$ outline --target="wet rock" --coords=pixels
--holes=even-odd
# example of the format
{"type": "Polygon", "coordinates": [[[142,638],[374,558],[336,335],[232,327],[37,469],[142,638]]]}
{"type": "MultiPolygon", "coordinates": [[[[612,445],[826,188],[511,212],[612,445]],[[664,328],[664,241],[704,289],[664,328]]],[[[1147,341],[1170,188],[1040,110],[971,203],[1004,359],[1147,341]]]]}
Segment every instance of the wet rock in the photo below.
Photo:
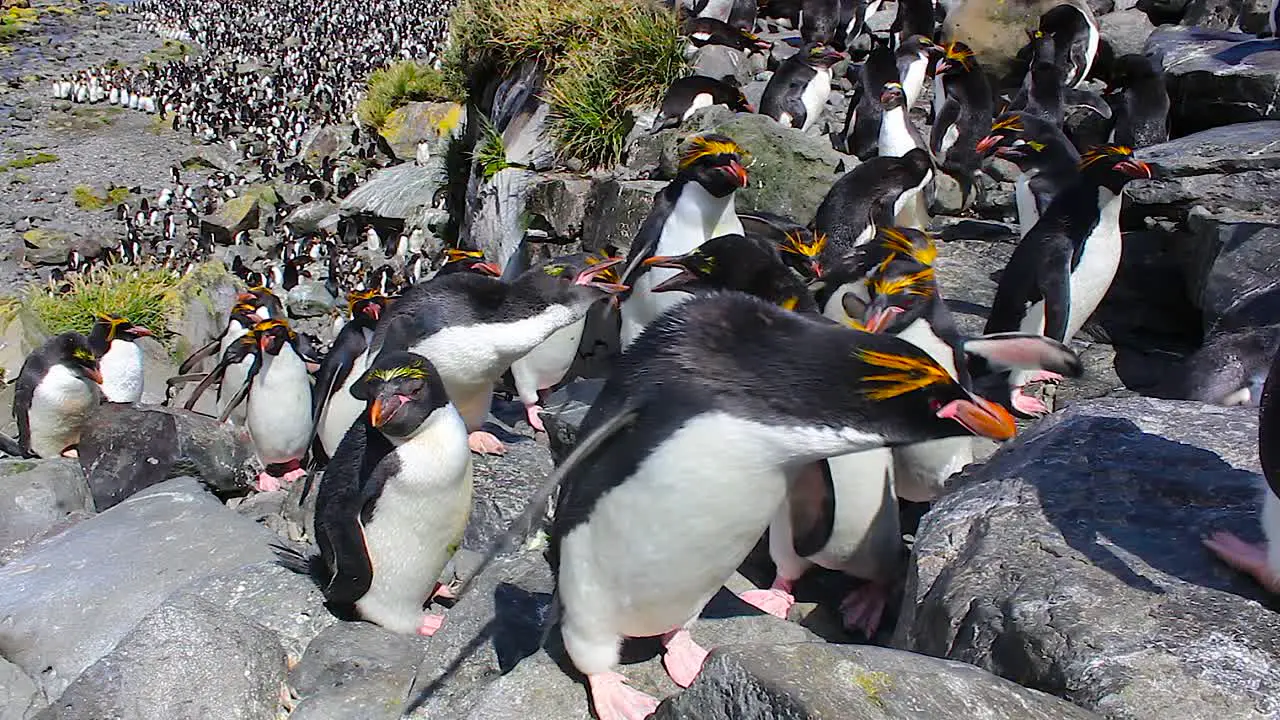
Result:
{"type": "Polygon", "coordinates": [[[175,590],[195,579],[250,564],[275,560],[269,546],[275,536],[223,506],[193,478],[181,478],[157,485],[39,544],[21,558],[0,568],[0,654],[20,667],[37,682],[48,697],[56,697],[88,667],[100,659],[175,590]]]}
{"type": "Polygon", "coordinates": [[[1246,214],[1261,221],[1270,221],[1280,213],[1280,148],[1273,142],[1280,132],[1280,121],[1258,121],[1224,126],[1196,133],[1137,151],[1139,157],[1155,166],[1157,178],[1131,183],[1125,191],[1131,200],[1129,213],[1143,217],[1154,216],[1169,218],[1180,223],[1185,222],[1193,207],[1199,206],[1212,213],[1227,211],[1246,214]]]}
{"type": "Polygon", "coordinates": [[[28,717],[30,713],[46,704],[35,683],[15,665],[0,657],[0,718],[19,720],[28,717]]]}
{"type": "Polygon", "coordinates": [[[1161,27],[1148,38],[1145,52],[1163,64],[1170,101],[1170,118],[1171,134],[1176,137],[1219,126],[1265,119],[1280,119],[1280,106],[1272,100],[1280,87],[1280,47],[1271,40],[1258,40],[1249,35],[1187,27],[1161,27]]]}
{"type": "Polygon", "coordinates": [[[213,489],[227,492],[246,489],[249,481],[247,465],[252,459],[252,447],[244,429],[218,423],[212,418],[176,408],[104,404],[94,414],[79,444],[79,460],[98,508],[104,510],[145,488],[175,477],[194,476],[213,489]]]}
{"type": "Polygon", "coordinates": [[[340,205],[340,214],[345,217],[356,216],[403,220],[411,216],[415,210],[424,205],[430,206],[447,181],[442,166],[433,165],[426,167],[406,163],[377,171],[363,184],[345,198],[340,205]]]}
{"type": "Polygon", "coordinates": [[[275,717],[285,672],[285,655],[276,637],[259,625],[209,601],[186,597],[166,603],[147,616],[106,655],[77,678],[56,702],[36,716],[37,720],[98,720],[116,717],[143,720],[169,720],[176,717],[216,717],[231,720],[252,720],[275,717]]]}
{"type": "Polygon", "coordinates": [[[436,152],[443,152],[443,145],[456,136],[465,123],[466,111],[462,106],[455,103],[414,102],[396,109],[388,115],[380,132],[394,153],[396,159],[407,161],[415,159],[419,143],[426,143],[436,152]]]}
{"type": "Polygon", "coordinates": [[[529,194],[526,203],[526,211],[529,216],[529,229],[545,232],[550,242],[567,243],[581,238],[588,196],[591,189],[591,181],[574,175],[558,174],[539,175],[529,194]]]}
{"type": "Polygon", "coordinates": [[[654,720],[765,720],[769,718],[872,720],[928,718],[965,720],[980,717],[996,720],[1083,720],[1097,716],[1057,698],[1022,687],[968,665],[874,646],[847,646],[822,643],[799,643],[787,645],[740,645],[713,652],[694,684],[685,692],[665,702],[654,715],[654,720]]]}
{"type": "Polygon", "coordinates": [[[330,224],[336,226],[338,211],[338,206],[331,202],[323,200],[315,200],[293,209],[284,219],[284,225],[296,234],[305,236],[317,233],[330,224]]]}
{"type": "Polygon", "coordinates": [[[322,282],[310,281],[302,281],[288,292],[285,301],[290,317],[297,318],[306,318],[322,316],[327,314],[338,305],[337,299],[333,297],[322,282]]]}
{"type": "Polygon", "coordinates": [[[515,439],[505,433],[507,454],[501,457],[479,456],[473,459],[473,506],[462,543],[463,547],[482,552],[498,539],[527,508],[531,498],[539,488],[553,467],[549,449],[530,438],[515,439]]]}
{"type": "MultiPolygon", "coordinates": [[[[1036,29],[1039,17],[1048,10],[1061,3],[1057,0],[947,0],[940,4],[948,9],[941,29],[943,38],[948,41],[960,40],[969,45],[982,60],[983,67],[996,78],[1008,73],[1017,53],[1026,43],[1027,33],[1036,29]]],[[[1074,0],[1069,3],[1079,8],[1089,16],[1095,15],[1085,0],[1074,0]]]]}
{"type": "Polygon", "coordinates": [[[1280,308],[1279,281],[1275,274],[1275,261],[1280,250],[1280,226],[1269,223],[1239,221],[1230,213],[1215,216],[1196,210],[1190,215],[1189,224],[1195,238],[1194,254],[1188,253],[1188,277],[1192,301],[1200,308],[1206,334],[1268,324],[1274,321],[1280,308]]]}
{"type": "Polygon", "coordinates": [[[92,514],[95,509],[84,474],[75,460],[59,458],[43,460],[0,460],[0,549],[38,536],[74,514],[92,514]]]}
{"type": "Polygon", "coordinates": [[[902,615],[893,646],[969,663],[1026,686],[1037,688],[1113,718],[1250,717],[1275,713],[1280,659],[1280,618],[1258,604],[1263,591],[1216,561],[1200,545],[1201,536],[1219,527],[1255,534],[1258,485],[1256,454],[1256,411],[1139,398],[1084,402],[1042,421],[979,466],[971,466],[925,517],[917,534],[902,615]]]}
{"type": "Polygon", "coordinates": [[[415,636],[394,634],[375,625],[361,622],[340,622],[326,629],[310,644],[300,663],[290,672],[289,684],[301,699],[291,715],[295,720],[344,720],[351,717],[366,720],[398,720],[415,671],[423,656],[428,640],[415,636]]]}
{"type": "Polygon", "coordinates": [[[557,390],[547,398],[542,416],[547,430],[549,443],[552,455],[556,463],[562,462],[577,442],[578,430],[603,386],[606,380],[593,378],[574,381],[557,390]]]}
{"type": "Polygon", "coordinates": [[[668,184],[664,181],[620,181],[610,177],[593,183],[587,202],[583,222],[582,247],[591,253],[611,246],[625,253],[652,207],[655,195],[668,184]]]}

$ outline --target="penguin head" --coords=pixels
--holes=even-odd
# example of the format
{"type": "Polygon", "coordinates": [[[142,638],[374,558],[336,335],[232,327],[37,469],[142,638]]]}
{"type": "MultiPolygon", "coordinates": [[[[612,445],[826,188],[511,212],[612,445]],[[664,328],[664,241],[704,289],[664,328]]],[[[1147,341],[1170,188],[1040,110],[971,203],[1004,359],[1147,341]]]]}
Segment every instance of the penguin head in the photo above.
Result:
{"type": "Polygon", "coordinates": [[[1123,186],[1132,179],[1150,179],[1154,177],[1153,168],[1146,163],[1133,157],[1133,150],[1127,146],[1102,145],[1091,148],[1081,156],[1079,168],[1083,176],[1100,186],[1109,188],[1113,193],[1118,193],[1123,186]]]}
{"type": "Polygon", "coordinates": [[[296,333],[291,329],[287,321],[282,318],[274,318],[262,321],[254,325],[251,332],[260,351],[273,356],[278,355],[285,346],[295,343],[297,339],[296,333]]]}
{"type": "Polygon", "coordinates": [[[468,250],[457,248],[447,248],[445,252],[445,262],[438,271],[436,275],[445,275],[457,272],[471,272],[492,277],[500,277],[502,273],[501,269],[494,263],[486,262],[482,251],[476,250],[468,250]]]}
{"type": "Polygon", "coordinates": [[[50,340],[47,346],[51,351],[52,359],[56,364],[62,365],[78,376],[99,385],[103,382],[97,358],[87,338],[79,333],[75,332],[65,332],[50,340]]]}
{"type": "Polygon", "coordinates": [[[1157,81],[1160,77],[1161,69],[1152,58],[1139,54],[1127,54],[1116,59],[1111,66],[1104,93],[1111,94],[1144,81],[1157,81]]]}
{"type": "Polygon", "coordinates": [[[435,368],[427,358],[410,352],[394,352],[381,355],[363,376],[356,380],[349,391],[356,398],[365,401],[368,423],[389,437],[404,438],[411,436],[428,421],[436,410],[447,405],[449,401],[443,384],[435,368]]]}
{"type": "Polygon", "coordinates": [[[967,45],[960,41],[953,41],[941,50],[941,56],[935,66],[935,73],[940,75],[947,74],[957,74],[972,71],[977,65],[974,51],[967,45]]]}
{"type": "Polygon", "coordinates": [[[518,277],[513,284],[520,286],[550,305],[559,304],[572,306],[624,292],[628,286],[621,284],[616,267],[623,262],[623,258],[591,253],[580,253],[554,258],[530,269],[518,277]]]}
{"type": "Polygon", "coordinates": [[[277,296],[268,288],[262,285],[255,285],[236,297],[236,305],[246,305],[252,308],[251,314],[262,320],[283,316],[283,305],[277,296]]]}
{"type": "Polygon", "coordinates": [[[1016,426],[1012,415],[1000,405],[970,392],[953,379],[949,373],[926,353],[908,342],[891,336],[856,333],[859,342],[851,357],[852,369],[859,393],[869,405],[868,414],[872,424],[868,429],[874,429],[874,423],[901,424],[906,426],[893,429],[905,435],[942,437],[960,434],[957,423],[970,433],[999,441],[1007,440],[1015,434],[1016,426]]]}
{"type": "Polygon", "coordinates": [[[880,97],[880,101],[881,105],[884,110],[890,110],[898,107],[905,106],[905,93],[901,83],[896,81],[884,84],[880,97]]]}
{"type": "Polygon", "coordinates": [[[645,266],[677,270],[675,275],[653,287],[653,293],[677,290],[688,292],[727,290],[748,292],[787,309],[795,309],[801,302],[804,291],[780,257],[772,242],[763,238],[730,234],[710,239],[691,252],[677,256],[653,256],[642,262],[645,266]]]}
{"type": "Polygon", "coordinates": [[[391,301],[375,289],[368,290],[357,290],[349,292],[347,296],[349,316],[354,319],[359,319],[371,326],[377,323],[382,313],[391,301]]]}
{"type": "Polygon", "coordinates": [[[698,183],[715,197],[722,198],[747,185],[748,175],[743,163],[747,153],[731,139],[726,136],[717,134],[708,134],[692,138],[687,144],[680,157],[678,165],[680,177],[698,183]]]}
{"type": "Polygon", "coordinates": [[[798,54],[806,65],[816,68],[829,68],[847,58],[845,54],[830,46],[820,43],[810,43],[803,47],[798,54]]]}
{"type": "Polygon", "coordinates": [[[907,326],[924,315],[938,294],[933,263],[936,256],[936,246],[932,235],[910,228],[889,227],[879,230],[875,242],[879,247],[881,260],[872,267],[865,278],[865,305],[859,308],[849,306],[861,301],[854,293],[844,295],[845,312],[854,320],[856,328],[875,333],[894,332],[907,326]]]}
{"type": "Polygon", "coordinates": [[[994,122],[988,134],[977,143],[976,150],[983,158],[992,155],[1013,162],[1023,169],[1044,166],[1060,155],[1059,150],[1068,150],[1064,146],[1065,138],[1053,123],[1020,111],[1004,113],[994,122]]]}
{"type": "Polygon", "coordinates": [[[88,336],[89,344],[94,351],[96,357],[102,357],[110,348],[112,341],[117,340],[131,342],[140,337],[152,336],[151,331],[141,326],[135,325],[125,318],[108,314],[98,314],[88,336]]]}
{"type": "Polygon", "coordinates": [[[827,246],[827,235],[820,232],[812,232],[805,229],[797,228],[785,232],[783,242],[778,246],[783,262],[799,272],[809,280],[822,278],[826,270],[821,261],[821,257],[827,246]]]}

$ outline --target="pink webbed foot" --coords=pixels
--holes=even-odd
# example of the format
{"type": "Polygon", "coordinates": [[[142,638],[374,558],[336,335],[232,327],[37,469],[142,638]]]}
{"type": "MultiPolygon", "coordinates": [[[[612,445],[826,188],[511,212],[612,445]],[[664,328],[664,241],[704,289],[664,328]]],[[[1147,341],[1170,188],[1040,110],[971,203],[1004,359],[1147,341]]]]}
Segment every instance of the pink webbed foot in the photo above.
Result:
{"type": "Polygon", "coordinates": [[[1013,390],[1011,397],[1011,403],[1014,409],[1023,414],[1028,416],[1037,417],[1048,413],[1048,408],[1041,400],[1024,394],[1023,387],[1019,386],[1013,390]]]}
{"type": "Polygon", "coordinates": [[[610,672],[587,675],[590,692],[592,705],[599,720],[642,720],[655,712],[659,704],[656,699],[625,684],[625,679],[621,674],[610,672]]]}
{"type": "Polygon", "coordinates": [[[286,472],[282,478],[282,479],[285,484],[289,484],[306,475],[306,471],[300,467],[286,472]]]}
{"type": "Polygon", "coordinates": [[[687,688],[693,683],[705,662],[708,652],[694,641],[687,629],[681,628],[665,635],[662,641],[666,650],[663,659],[663,664],[672,680],[680,687],[687,688]]]}
{"type": "Polygon", "coordinates": [[[77,459],[78,457],[78,449],[74,447],[70,447],[62,451],[61,455],[66,458],[77,459]]]}
{"type": "Polygon", "coordinates": [[[486,454],[501,455],[505,454],[505,447],[501,441],[491,433],[483,431],[477,431],[469,434],[468,439],[468,444],[471,451],[480,454],[486,454]]]}
{"type": "Polygon", "coordinates": [[[879,627],[888,599],[888,588],[878,583],[867,583],[848,594],[842,602],[840,607],[843,623],[846,629],[861,631],[867,638],[871,638],[879,627]]]}
{"type": "Polygon", "coordinates": [[[537,432],[546,432],[544,425],[540,417],[541,407],[536,404],[526,405],[526,416],[528,423],[533,430],[537,432]]]}
{"type": "Polygon", "coordinates": [[[438,583],[432,595],[432,599],[456,599],[456,595],[452,589],[449,586],[438,583]]]}
{"type": "Polygon", "coordinates": [[[1056,384],[1064,379],[1062,375],[1058,373],[1046,370],[1040,370],[1031,375],[1028,382],[1043,382],[1056,384]]]}
{"type": "Polygon", "coordinates": [[[785,620],[795,602],[795,597],[790,593],[794,582],[781,578],[776,578],[770,589],[762,590],[754,590],[743,592],[739,596],[742,600],[765,612],[785,620]]]}
{"type": "Polygon", "coordinates": [[[1280,594],[1280,576],[1267,566],[1267,548],[1265,544],[1254,545],[1246,542],[1229,532],[1217,532],[1202,541],[1211,550],[1225,563],[1235,569],[1250,575],[1261,585],[1270,592],[1280,594]]]}
{"type": "Polygon", "coordinates": [[[445,620],[444,616],[437,614],[427,613],[422,616],[421,622],[417,630],[417,634],[427,637],[434,635],[442,626],[445,620]]]}
{"type": "Polygon", "coordinates": [[[257,479],[257,489],[261,492],[271,492],[279,490],[283,488],[281,478],[271,475],[264,471],[258,474],[257,479]]]}

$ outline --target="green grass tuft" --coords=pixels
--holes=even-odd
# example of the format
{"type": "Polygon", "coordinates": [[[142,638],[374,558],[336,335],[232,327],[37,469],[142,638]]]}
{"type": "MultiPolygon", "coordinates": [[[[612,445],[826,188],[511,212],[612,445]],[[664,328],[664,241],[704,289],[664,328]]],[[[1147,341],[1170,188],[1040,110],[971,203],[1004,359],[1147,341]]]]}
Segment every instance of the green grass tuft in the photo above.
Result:
{"type": "Polygon", "coordinates": [[[160,47],[144,55],[145,60],[156,64],[172,61],[180,61],[186,56],[195,54],[193,47],[177,40],[165,39],[160,47]]]}
{"type": "Polygon", "coordinates": [[[0,163],[0,172],[25,169],[38,165],[56,162],[60,159],[57,155],[45,152],[38,152],[32,155],[24,155],[21,157],[4,163],[0,163]]]}
{"type": "Polygon", "coordinates": [[[76,205],[82,209],[93,211],[116,206],[128,198],[131,194],[128,188],[115,187],[108,190],[105,197],[96,194],[92,188],[86,185],[79,185],[72,189],[72,196],[76,205]]]}
{"type": "Polygon", "coordinates": [[[524,61],[537,62],[547,73],[545,98],[551,105],[551,127],[563,157],[577,158],[589,166],[605,166],[619,161],[633,121],[629,107],[655,105],[670,84],[687,72],[676,13],[651,0],[465,0],[454,12],[445,59],[445,80],[453,87],[466,88],[471,80],[487,72],[506,73],[524,61]]]}
{"type": "Polygon", "coordinates": [[[481,138],[478,142],[472,156],[473,161],[480,166],[482,175],[486,179],[491,178],[502,170],[511,166],[507,159],[506,151],[502,135],[487,118],[482,118],[481,138]]]}
{"type": "Polygon", "coordinates": [[[357,106],[357,114],[362,123],[380,129],[387,117],[395,110],[411,102],[426,101],[445,101],[453,98],[454,94],[449,91],[440,72],[423,63],[403,61],[375,71],[369,77],[365,96],[357,106]]]}

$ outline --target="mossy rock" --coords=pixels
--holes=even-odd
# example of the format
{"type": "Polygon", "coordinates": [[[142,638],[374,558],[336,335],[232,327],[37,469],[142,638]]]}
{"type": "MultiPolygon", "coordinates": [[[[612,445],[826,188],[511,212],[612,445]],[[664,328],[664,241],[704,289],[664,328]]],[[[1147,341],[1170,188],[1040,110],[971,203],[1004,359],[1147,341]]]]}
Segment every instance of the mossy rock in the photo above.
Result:
{"type": "Polygon", "coordinates": [[[1085,0],[961,0],[949,8],[941,30],[945,41],[962,41],[971,47],[989,76],[1000,78],[1010,71],[1015,55],[1028,43],[1028,32],[1035,30],[1043,13],[1058,5],[1069,4],[1079,8],[1089,19],[1095,16],[1085,0]]]}
{"type": "Polygon", "coordinates": [[[399,160],[410,160],[415,158],[418,144],[424,142],[436,143],[445,142],[451,137],[459,133],[466,118],[465,107],[456,103],[414,102],[392,111],[386,118],[380,131],[399,160]]]}
{"type": "Polygon", "coordinates": [[[39,228],[34,228],[23,233],[22,237],[24,245],[24,259],[34,264],[60,264],[66,261],[67,257],[75,242],[75,238],[71,235],[62,231],[39,228]]]}

